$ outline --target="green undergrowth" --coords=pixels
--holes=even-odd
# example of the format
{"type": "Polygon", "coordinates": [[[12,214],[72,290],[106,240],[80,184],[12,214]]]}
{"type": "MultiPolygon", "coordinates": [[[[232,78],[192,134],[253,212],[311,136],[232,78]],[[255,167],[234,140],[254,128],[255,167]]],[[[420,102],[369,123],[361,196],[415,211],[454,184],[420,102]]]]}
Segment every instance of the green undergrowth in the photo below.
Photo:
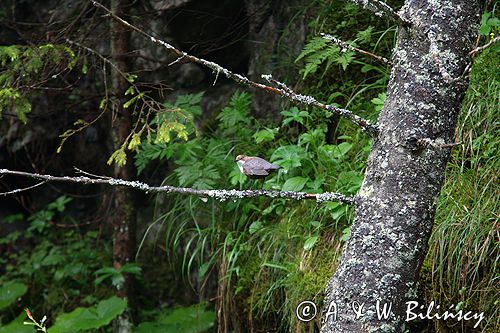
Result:
{"type": "MultiPolygon", "coordinates": [[[[447,307],[453,305],[458,309],[485,312],[486,323],[481,332],[497,332],[500,325],[500,313],[499,300],[500,288],[498,283],[500,255],[498,245],[498,235],[499,225],[498,214],[500,207],[498,199],[500,195],[498,173],[500,162],[498,151],[500,143],[499,109],[500,73],[498,66],[500,59],[497,48],[488,50],[475,60],[469,88],[464,101],[456,136],[463,144],[453,150],[451,160],[446,171],[446,180],[442,190],[437,211],[435,227],[430,242],[430,248],[425,265],[426,295],[429,301],[434,300],[447,307]]],[[[474,332],[470,327],[448,327],[444,321],[437,325],[441,332],[474,332]]]]}
{"type": "MultiPolygon", "coordinates": [[[[334,270],[335,260],[346,234],[348,234],[353,212],[350,207],[337,203],[292,202],[281,199],[259,198],[221,202],[187,196],[170,195],[166,197],[161,194],[157,200],[157,219],[146,232],[145,238],[154,231],[165,235],[165,247],[168,251],[168,260],[173,267],[180,268],[185,284],[204,294],[204,288],[214,279],[219,280],[218,296],[233,301],[224,301],[221,310],[225,313],[251,313],[256,326],[265,324],[269,318],[283,318],[279,322],[283,331],[295,325],[294,313],[296,304],[305,299],[321,302],[321,293],[334,270]]],[[[172,169],[164,183],[171,185],[206,189],[235,188],[240,189],[259,188],[317,193],[330,191],[355,194],[361,185],[364,163],[371,143],[358,129],[348,128],[335,144],[327,144],[324,111],[293,108],[281,112],[283,119],[279,124],[264,124],[250,115],[250,95],[237,92],[229,104],[217,117],[217,127],[210,133],[192,138],[186,142],[179,140],[167,146],[172,169]],[[262,183],[251,181],[242,175],[233,160],[239,154],[261,156],[282,166],[281,170],[262,183]]],[[[143,163],[148,160],[144,155],[136,157],[143,163]]]]}

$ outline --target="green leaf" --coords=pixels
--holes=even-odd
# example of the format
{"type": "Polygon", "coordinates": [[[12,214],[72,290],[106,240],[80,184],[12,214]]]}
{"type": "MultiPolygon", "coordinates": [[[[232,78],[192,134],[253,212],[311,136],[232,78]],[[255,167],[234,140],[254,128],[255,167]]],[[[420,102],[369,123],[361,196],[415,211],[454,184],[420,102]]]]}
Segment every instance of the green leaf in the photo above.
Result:
{"type": "Polygon", "coordinates": [[[129,100],[123,104],[123,108],[128,108],[134,103],[138,100],[140,100],[144,95],[144,93],[139,93],[139,94],[133,97],[129,100]]]}
{"type": "Polygon", "coordinates": [[[303,248],[307,251],[312,249],[316,243],[318,239],[318,236],[312,236],[305,240],[303,248]]]}
{"type": "Polygon", "coordinates": [[[58,198],[47,206],[48,209],[51,210],[56,210],[59,212],[63,212],[65,209],[66,204],[72,201],[72,198],[68,197],[63,195],[63,196],[58,197],[58,198]]]}
{"type": "Polygon", "coordinates": [[[3,325],[0,324],[0,333],[34,333],[35,331],[34,327],[26,325],[23,322],[26,317],[26,313],[22,310],[21,314],[12,321],[10,323],[3,325]]]}
{"type": "Polygon", "coordinates": [[[324,143],[325,137],[325,128],[321,127],[319,127],[302,134],[299,138],[299,145],[306,144],[312,144],[316,146],[318,146],[324,143]]]}
{"type": "Polygon", "coordinates": [[[320,148],[330,157],[333,158],[337,158],[337,159],[342,157],[352,148],[352,144],[348,142],[343,142],[338,145],[324,145],[320,148]]]}
{"type": "Polygon", "coordinates": [[[282,191],[301,191],[309,180],[309,178],[297,176],[297,177],[288,178],[282,188],[282,191]]]}
{"type": "Polygon", "coordinates": [[[380,93],[379,92],[378,97],[372,99],[371,102],[375,105],[375,109],[377,112],[381,111],[385,102],[386,97],[386,93],[380,93]]]}
{"type": "Polygon", "coordinates": [[[286,146],[282,146],[275,150],[272,156],[271,155],[271,160],[282,167],[286,170],[290,170],[297,167],[302,166],[301,161],[306,158],[307,154],[306,150],[302,147],[295,145],[288,145],[286,146]]]}
{"type": "Polygon", "coordinates": [[[259,144],[263,142],[265,142],[272,141],[275,137],[275,135],[274,130],[267,128],[254,133],[253,137],[258,145],[259,144]]]}
{"type": "Polygon", "coordinates": [[[27,290],[27,286],[22,283],[11,281],[2,284],[0,288],[0,309],[7,307],[14,302],[21,296],[25,294],[27,290]]]}
{"type": "Polygon", "coordinates": [[[479,31],[481,35],[485,35],[486,36],[490,33],[491,29],[491,27],[488,23],[488,21],[491,15],[491,12],[487,12],[483,14],[480,23],[480,29],[479,31]]]}
{"type": "Polygon", "coordinates": [[[258,230],[262,229],[262,223],[259,221],[254,221],[249,227],[249,233],[252,234],[256,233],[258,230]]]}
{"type": "Polygon", "coordinates": [[[304,47],[304,48],[299,55],[295,61],[296,62],[297,62],[303,58],[313,53],[314,53],[323,48],[329,43],[325,38],[321,37],[315,37],[309,41],[304,47]]]}
{"type": "Polygon", "coordinates": [[[349,193],[356,193],[359,189],[360,188],[364,178],[363,174],[357,171],[348,171],[344,172],[341,172],[339,175],[337,183],[338,183],[339,188],[343,189],[349,193]]]}
{"type": "Polygon", "coordinates": [[[198,271],[198,275],[200,279],[203,279],[206,274],[208,271],[211,265],[210,262],[204,262],[200,267],[198,271]]]}
{"type": "Polygon", "coordinates": [[[134,329],[133,333],[199,333],[204,332],[213,327],[215,319],[215,312],[206,310],[206,304],[202,303],[187,307],[182,307],[174,309],[171,313],[162,315],[156,322],[144,322],[134,329]]]}
{"type": "Polygon", "coordinates": [[[3,217],[2,223],[7,224],[9,224],[22,221],[24,220],[24,215],[21,213],[17,213],[19,214],[13,214],[3,217]]]}
{"type": "Polygon", "coordinates": [[[270,262],[265,262],[260,266],[273,268],[289,272],[291,270],[287,267],[283,265],[278,264],[270,262]]]}
{"type": "Polygon", "coordinates": [[[337,221],[347,213],[347,207],[344,205],[340,203],[336,202],[330,202],[325,205],[327,209],[331,212],[330,214],[333,220],[337,221]]]}
{"type": "Polygon", "coordinates": [[[142,271],[141,267],[136,263],[129,262],[129,263],[124,264],[119,271],[123,273],[127,273],[137,275],[139,275],[142,271]]]}
{"type": "Polygon", "coordinates": [[[289,110],[286,110],[279,113],[284,116],[285,116],[282,122],[282,125],[285,126],[289,124],[290,122],[294,121],[301,124],[304,124],[304,119],[309,118],[311,117],[307,111],[300,111],[297,107],[293,107],[289,110]]]}
{"type": "Polygon", "coordinates": [[[120,314],[126,309],[127,303],[124,299],[114,296],[110,298],[105,300],[100,301],[97,306],[96,311],[97,315],[102,323],[104,323],[98,327],[108,324],[114,318],[120,314]]]}
{"type": "Polygon", "coordinates": [[[48,333],[60,333],[75,332],[92,329],[96,329],[109,324],[112,320],[123,312],[127,306],[127,302],[124,300],[113,295],[111,298],[101,301],[95,306],[86,308],[80,307],[69,313],[65,313],[58,315],[54,325],[48,329],[48,333]]]}
{"type": "Polygon", "coordinates": [[[236,131],[240,128],[249,125],[251,118],[249,112],[251,101],[250,95],[246,93],[237,91],[233,94],[229,106],[225,107],[217,116],[217,120],[219,120],[221,124],[222,128],[231,131],[236,131]]]}
{"type": "Polygon", "coordinates": [[[349,238],[351,229],[352,228],[348,227],[344,229],[343,228],[342,234],[343,232],[342,239],[343,241],[347,241],[349,238]]]}

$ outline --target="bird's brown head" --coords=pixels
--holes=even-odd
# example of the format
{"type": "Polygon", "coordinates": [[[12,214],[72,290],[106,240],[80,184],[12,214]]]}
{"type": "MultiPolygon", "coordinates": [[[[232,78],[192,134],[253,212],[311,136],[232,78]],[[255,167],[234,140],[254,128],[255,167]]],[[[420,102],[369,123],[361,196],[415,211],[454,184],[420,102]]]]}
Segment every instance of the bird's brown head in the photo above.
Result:
{"type": "Polygon", "coordinates": [[[235,162],[242,161],[244,162],[248,157],[249,156],[243,155],[240,155],[236,156],[235,162]]]}

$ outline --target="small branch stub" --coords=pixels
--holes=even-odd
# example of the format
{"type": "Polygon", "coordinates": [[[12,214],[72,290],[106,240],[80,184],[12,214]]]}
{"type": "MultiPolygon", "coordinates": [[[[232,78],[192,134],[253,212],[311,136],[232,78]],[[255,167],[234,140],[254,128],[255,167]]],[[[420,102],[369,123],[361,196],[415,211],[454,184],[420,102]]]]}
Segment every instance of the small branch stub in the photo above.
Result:
{"type": "Polygon", "coordinates": [[[407,147],[414,151],[419,150],[424,148],[443,149],[450,149],[454,147],[462,144],[462,142],[451,143],[447,143],[442,139],[440,138],[433,140],[429,138],[420,138],[410,137],[406,142],[408,146],[407,147]]]}

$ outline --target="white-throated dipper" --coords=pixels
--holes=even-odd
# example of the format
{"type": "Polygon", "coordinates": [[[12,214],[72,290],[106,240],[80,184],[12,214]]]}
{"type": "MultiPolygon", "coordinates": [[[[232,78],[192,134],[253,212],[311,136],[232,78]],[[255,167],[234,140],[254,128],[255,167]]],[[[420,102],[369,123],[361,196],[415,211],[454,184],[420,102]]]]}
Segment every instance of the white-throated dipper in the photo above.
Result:
{"type": "Polygon", "coordinates": [[[271,163],[259,157],[255,157],[243,155],[238,155],[235,160],[238,165],[241,172],[248,177],[254,179],[258,179],[267,177],[271,172],[277,170],[282,167],[271,163]]]}

